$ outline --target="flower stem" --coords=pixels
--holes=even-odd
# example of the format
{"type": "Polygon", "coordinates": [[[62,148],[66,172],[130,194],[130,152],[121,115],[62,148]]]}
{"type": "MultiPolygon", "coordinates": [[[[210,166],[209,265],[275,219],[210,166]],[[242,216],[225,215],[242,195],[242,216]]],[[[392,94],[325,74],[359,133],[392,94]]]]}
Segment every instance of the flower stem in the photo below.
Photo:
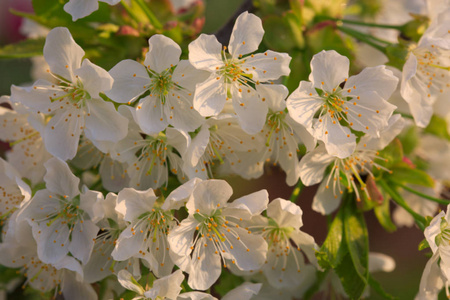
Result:
{"type": "Polygon", "coordinates": [[[123,0],[121,2],[121,3],[124,8],[130,16],[137,24],[141,23],[141,20],[139,18],[133,11],[127,3],[123,0]]]}
{"type": "Polygon", "coordinates": [[[362,42],[363,42],[373,47],[386,55],[386,51],[385,46],[380,45],[374,41],[376,40],[380,40],[369,35],[364,34],[358,31],[352,29],[348,27],[338,26],[337,25],[337,29],[344,33],[353,37],[357,39],[362,42]]]}
{"type": "Polygon", "coordinates": [[[404,25],[403,25],[381,24],[361,21],[344,19],[335,18],[324,16],[319,16],[318,18],[320,21],[327,20],[335,21],[337,23],[349,24],[363,26],[368,27],[372,27],[388,29],[394,29],[399,30],[401,31],[404,27],[404,25]]]}
{"type": "Polygon", "coordinates": [[[161,24],[154,14],[150,9],[146,3],[145,4],[143,0],[135,0],[135,1],[146,15],[149,21],[154,27],[158,29],[162,29],[162,25],[161,24]]]}
{"type": "Polygon", "coordinates": [[[408,212],[413,216],[416,222],[416,223],[421,230],[424,230],[425,228],[426,221],[424,217],[418,214],[411,209],[407,204],[400,194],[386,182],[383,180],[376,181],[384,191],[391,196],[392,200],[408,212]]]}
{"type": "Polygon", "coordinates": [[[297,183],[297,184],[293,190],[292,195],[291,193],[290,201],[294,203],[296,203],[298,197],[302,191],[304,187],[305,187],[300,178],[299,179],[297,183]]]}
{"type": "Polygon", "coordinates": [[[396,185],[416,195],[429,200],[436,202],[440,204],[446,205],[450,204],[450,201],[444,199],[436,198],[420,192],[409,187],[403,184],[396,182],[394,182],[396,185]]]}

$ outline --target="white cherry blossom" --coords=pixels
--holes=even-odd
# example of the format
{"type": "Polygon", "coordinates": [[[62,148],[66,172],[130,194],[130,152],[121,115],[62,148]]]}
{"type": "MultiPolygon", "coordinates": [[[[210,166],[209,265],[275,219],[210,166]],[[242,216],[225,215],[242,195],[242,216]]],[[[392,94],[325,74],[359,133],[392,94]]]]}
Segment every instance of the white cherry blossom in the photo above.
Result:
{"type": "Polygon", "coordinates": [[[433,104],[436,100],[439,94],[449,90],[450,84],[449,74],[450,72],[450,34],[448,31],[448,24],[450,21],[450,8],[442,12],[438,17],[436,23],[428,28],[428,29],[419,41],[417,45],[412,46],[402,72],[401,93],[402,96],[408,104],[417,126],[422,127],[426,127],[430,121],[433,111],[433,104]]]}
{"type": "Polygon", "coordinates": [[[263,190],[237,199],[231,203],[227,203],[232,193],[232,189],[224,180],[207,180],[197,184],[186,206],[190,215],[169,233],[168,239],[173,260],[181,269],[189,274],[188,284],[192,289],[206,290],[219,278],[221,271],[221,262],[225,267],[229,264],[234,264],[240,270],[257,270],[265,261],[267,250],[267,244],[261,236],[252,234],[250,230],[240,227],[239,223],[240,219],[247,220],[254,216],[259,214],[267,207],[268,199],[267,191],[263,190]]]}
{"type": "Polygon", "coordinates": [[[111,102],[106,102],[100,98],[99,93],[107,91],[112,87],[113,79],[106,71],[92,63],[87,59],[82,60],[85,53],[80,46],[76,44],[67,28],[57,27],[48,34],[44,48],[44,56],[50,67],[50,71],[59,83],[54,84],[44,80],[38,80],[31,87],[23,88],[12,85],[11,92],[11,100],[22,104],[30,108],[34,112],[52,115],[45,127],[42,134],[47,151],[60,159],[65,160],[73,158],[76,153],[80,136],[83,131],[88,138],[92,140],[115,142],[125,137],[127,132],[127,120],[118,113],[111,102]]]}
{"type": "Polygon", "coordinates": [[[194,107],[203,116],[217,116],[223,109],[227,100],[232,100],[233,106],[242,127],[245,131],[251,134],[258,132],[263,125],[267,111],[267,106],[259,100],[254,86],[260,83],[275,80],[290,73],[289,66],[291,57],[284,53],[279,53],[268,50],[264,53],[249,54],[257,50],[264,34],[261,20],[256,16],[245,11],[237,19],[232,32],[227,52],[213,35],[207,35],[203,34],[189,45],[189,60],[196,69],[208,71],[210,75],[208,79],[201,83],[197,84],[194,99],[194,107]]]}
{"type": "Polygon", "coordinates": [[[0,98],[0,103],[8,103],[14,110],[8,109],[4,107],[0,107],[0,135],[3,141],[8,142],[12,149],[6,153],[7,159],[17,170],[22,176],[30,180],[32,185],[42,182],[43,177],[45,173],[45,168],[43,164],[52,156],[46,150],[41,136],[46,122],[42,114],[32,114],[28,111],[19,103],[13,103],[9,101],[9,97],[5,96],[0,98]]]}
{"type": "Polygon", "coordinates": [[[181,48],[170,38],[158,34],[153,36],[149,40],[149,51],[146,55],[144,65],[132,60],[125,60],[120,62],[109,72],[115,80],[111,90],[105,94],[118,103],[131,103],[147,91],[151,94],[140,99],[136,109],[136,121],[145,133],[154,134],[164,130],[169,124],[178,129],[186,131],[193,131],[202,124],[203,119],[192,105],[195,84],[205,79],[205,72],[197,70],[186,60],[180,60],[181,48]]]}
{"type": "Polygon", "coordinates": [[[45,263],[50,264],[54,264],[67,257],[69,253],[84,264],[88,261],[94,245],[94,241],[99,229],[91,219],[94,215],[90,216],[85,210],[93,205],[99,200],[104,198],[101,193],[87,190],[80,194],[79,187],[79,179],[72,174],[67,164],[57,158],[53,158],[44,163],[48,173],[43,177],[46,184],[46,189],[40,190],[23,207],[19,213],[18,217],[18,221],[26,220],[32,224],[33,230],[33,236],[37,244],[37,252],[40,260],[45,263]]]}
{"type": "Polygon", "coordinates": [[[349,64],[348,58],[339,54],[335,50],[323,51],[315,55],[311,62],[311,73],[308,81],[301,81],[299,87],[288,97],[287,104],[290,115],[293,119],[307,128],[315,138],[324,142],[327,152],[331,155],[343,158],[350,156],[356,147],[356,137],[350,129],[375,136],[379,136],[381,130],[388,125],[388,120],[396,107],[386,101],[395,90],[398,80],[385,66],[366,68],[359,74],[348,78],[349,64]]]}
{"type": "Polygon", "coordinates": [[[367,135],[361,138],[354,151],[350,156],[343,159],[329,154],[323,144],[318,147],[313,151],[305,155],[300,162],[300,174],[302,182],[307,186],[313,185],[322,182],[314,198],[313,205],[313,210],[323,214],[328,214],[332,212],[339,206],[344,187],[356,193],[358,202],[360,198],[359,190],[361,190],[370,198],[365,182],[361,178],[360,174],[363,173],[373,177],[372,170],[373,167],[391,172],[378,163],[385,159],[379,156],[378,150],[381,150],[389,144],[401,131],[404,125],[404,121],[400,115],[394,115],[389,121],[388,127],[380,132],[380,137],[375,137],[367,135]],[[326,178],[323,178],[328,165],[332,165],[331,171],[326,178]],[[342,172],[346,177],[341,176],[342,172]],[[356,184],[355,179],[358,183],[360,187],[356,184]]]}

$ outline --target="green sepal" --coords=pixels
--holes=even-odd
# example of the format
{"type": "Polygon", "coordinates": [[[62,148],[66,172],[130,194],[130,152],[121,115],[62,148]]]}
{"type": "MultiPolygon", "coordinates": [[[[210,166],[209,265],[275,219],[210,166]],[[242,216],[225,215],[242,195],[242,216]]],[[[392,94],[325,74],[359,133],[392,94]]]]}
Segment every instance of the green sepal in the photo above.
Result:
{"type": "Polygon", "coordinates": [[[26,58],[43,55],[43,47],[45,42],[45,38],[39,38],[37,39],[27,39],[14,44],[10,44],[0,48],[0,59],[22,58],[26,58]]]}
{"type": "Polygon", "coordinates": [[[421,251],[430,247],[430,246],[427,240],[425,239],[424,239],[419,243],[418,248],[418,250],[421,251]]]}

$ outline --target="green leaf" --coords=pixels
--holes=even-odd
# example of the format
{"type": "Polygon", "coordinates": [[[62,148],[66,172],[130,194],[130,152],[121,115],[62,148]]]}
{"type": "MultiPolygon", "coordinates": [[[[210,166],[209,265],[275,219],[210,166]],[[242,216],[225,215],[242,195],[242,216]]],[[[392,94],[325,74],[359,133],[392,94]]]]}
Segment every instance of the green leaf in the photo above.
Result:
{"type": "Polygon", "coordinates": [[[42,55],[43,48],[45,40],[46,39],[41,38],[37,39],[29,39],[21,41],[15,44],[11,44],[0,48],[0,58],[27,58],[42,55]]]}
{"type": "Polygon", "coordinates": [[[397,228],[391,219],[390,208],[390,202],[385,199],[381,205],[374,208],[374,213],[380,224],[385,230],[389,232],[393,232],[397,230],[397,228]]]}
{"type": "Polygon", "coordinates": [[[428,133],[432,134],[436,136],[447,140],[450,141],[450,135],[447,129],[447,124],[446,120],[435,115],[433,115],[428,126],[426,127],[424,131],[428,133]]]}
{"type": "Polygon", "coordinates": [[[392,300],[398,299],[398,298],[387,293],[384,290],[381,286],[379,282],[377,281],[369,274],[369,284],[381,297],[385,299],[392,300]]]}
{"type": "Polygon", "coordinates": [[[396,164],[403,161],[403,148],[401,143],[399,139],[396,138],[387,146],[381,151],[380,152],[379,156],[385,159],[385,161],[379,163],[382,165],[389,169],[390,169],[396,164]]]}
{"type": "Polygon", "coordinates": [[[341,209],[336,216],[331,224],[328,234],[318,254],[318,261],[321,266],[326,269],[331,267],[334,268],[339,264],[346,253],[348,248],[343,247],[343,220],[342,222],[343,214],[343,209],[341,209]]]}
{"type": "Polygon", "coordinates": [[[388,65],[392,66],[400,70],[402,70],[404,65],[406,61],[406,58],[409,52],[407,48],[400,44],[393,44],[386,47],[386,56],[387,56],[389,60],[387,64],[388,65]]]}
{"type": "Polygon", "coordinates": [[[296,47],[296,43],[291,30],[290,25],[284,17],[276,15],[272,15],[264,18],[264,26],[265,30],[264,41],[268,48],[272,49],[276,51],[285,52],[290,52],[296,47]]]}
{"type": "Polygon", "coordinates": [[[418,250],[421,251],[430,247],[429,243],[427,243],[429,242],[425,239],[421,241],[418,246],[418,250]]]}
{"type": "Polygon", "coordinates": [[[415,148],[418,144],[419,140],[417,127],[415,126],[410,126],[406,131],[399,136],[399,138],[403,147],[404,154],[407,155],[411,154],[415,148]]]}
{"type": "Polygon", "coordinates": [[[335,268],[335,270],[340,279],[345,291],[350,299],[359,299],[364,291],[367,285],[367,281],[357,270],[352,259],[351,254],[347,253],[339,266],[335,268]]]}
{"type": "Polygon", "coordinates": [[[401,163],[391,169],[393,174],[389,174],[388,178],[393,180],[397,182],[413,184],[428,187],[434,187],[434,181],[432,177],[425,172],[421,170],[416,168],[412,168],[409,164],[405,163],[401,163]]]}

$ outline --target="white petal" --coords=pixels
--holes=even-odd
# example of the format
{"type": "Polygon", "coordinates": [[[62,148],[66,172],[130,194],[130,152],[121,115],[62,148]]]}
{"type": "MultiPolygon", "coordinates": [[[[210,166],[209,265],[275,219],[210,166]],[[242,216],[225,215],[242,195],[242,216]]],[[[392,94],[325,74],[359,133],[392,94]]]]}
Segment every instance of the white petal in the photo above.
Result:
{"type": "Polygon", "coordinates": [[[124,231],[122,231],[117,241],[114,249],[111,254],[112,258],[116,261],[124,261],[129,259],[132,257],[143,257],[140,253],[144,250],[143,247],[143,241],[146,237],[146,233],[142,233],[137,230],[132,232],[133,225],[129,225],[124,231]]]}
{"type": "Polygon", "coordinates": [[[326,51],[324,50],[319,53],[313,56],[311,63],[311,73],[309,76],[309,80],[313,83],[314,87],[319,88],[325,91],[330,92],[335,88],[339,86],[348,76],[350,63],[348,58],[339,54],[335,50],[326,51]]]}
{"type": "Polygon", "coordinates": [[[168,241],[170,245],[170,251],[181,257],[187,257],[191,252],[191,246],[193,246],[194,236],[195,230],[196,232],[196,227],[199,223],[193,217],[189,217],[184,219],[181,223],[172,230],[170,232],[168,236],[168,241]]]}
{"type": "Polygon", "coordinates": [[[220,255],[215,253],[215,248],[212,242],[205,238],[200,238],[197,243],[194,252],[195,257],[193,257],[192,262],[192,266],[191,271],[189,274],[188,284],[191,288],[201,290],[205,290],[211,287],[212,284],[217,281],[221,273],[221,260],[220,255]],[[204,244],[208,244],[205,248],[204,244]]]}
{"type": "Polygon", "coordinates": [[[310,186],[318,183],[322,181],[326,169],[335,158],[327,153],[325,148],[323,144],[311,152],[307,153],[300,161],[300,176],[302,181],[306,186],[310,186]]]}
{"type": "Polygon", "coordinates": [[[366,68],[361,72],[357,75],[349,77],[345,84],[345,88],[351,88],[356,87],[355,92],[362,91],[372,91],[378,93],[383,99],[388,100],[397,87],[398,82],[398,78],[394,76],[393,72],[389,70],[383,65],[375,67],[370,67],[366,68]]]}
{"type": "Polygon", "coordinates": [[[213,73],[207,80],[202,83],[197,84],[193,101],[194,107],[202,116],[215,116],[219,114],[224,108],[227,96],[224,84],[224,79],[218,77],[213,73]]]}
{"type": "Polygon", "coordinates": [[[126,103],[133,100],[143,93],[147,90],[146,86],[148,86],[150,82],[149,76],[144,66],[136,61],[127,59],[120,62],[109,71],[109,74],[113,77],[114,81],[111,91],[106,91],[105,94],[114,101],[120,103],[126,103]]]}
{"type": "Polygon", "coordinates": [[[104,205],[104,198],[102,192],[87,190],[81,194],[80,199],[80,208],[86,212],[89,216],[92,222],[96,223],[104,218],[105,214],[104,205]]]}
{"type": "Polygon", "coordinates": [[[315,114],[318,110],[323,104],[323,99],[320,98],[314,88],[312,83],[304,81],[301,81],[299,86],[288,98],[286,104],[290,115],[294,120],[302,125],[307,129],[312,128],[313,119],[315,114]]]}
{"type": "MultiPolygon", "coordinates": [[[[50,68],[51,72],[60,76],[71,82],[75,82],[76,80],[72,72],[81,66],[82,59],[85,53],[81,47],[75,42],[67,28],[63,27],[58,27],[51,30],[47,36],[43,51],[44,57],[50,68]]],[[[72,2],[78,2],[73,0],[72,0],[72,2]]]]}
{"type": "Polygon", "coordinates": [[[181,286],[180,286],[184,279],[184,276],[181,270],[177,270],[172,274],[159,279],[155,280],[151,289],[145,292],[146,297],[151,299],[155,299],[160,296],[162,299],[175,299],[179,294],[181,290],[181,286]]]}
{"type": "Polygon", "coordinates": [[[148,96],[140,100],[137,108],[136,113],[137,122],[141,128],[144,133],[151,134],[158,133],[163,130],[168,126],[168,122],[166,117],[164,113],[164,106],[158,98],[153,96],[148,96]]]}
{"type": "Polygon", "coordinates": [[[260,190],[260,191],[241,197],[237,199],[231,203],[227,205],[223,212],[224,215],[228,215],[231,217],[240,218],[248,220],[253,216],[261,214],[267,207],[269,202],[269,198],[267,190],[260,190]]]}
{"type": "Polygon", "coordinates": [[[240,92],[234,88],[232,93],[233,97],[233,106],[236,113],[238,117],[239,123],[243,130],[250,134],[255,134],[260,132],[266,122],[266,118],[268,110],[267,105],[259,99],[256,92],[251,88],[245,88],[240,92]]]}
{"type": "Polygon", "coordinates": [[[299,230],[292,232],[291,238],[295,243],[304,253],[307,257],[310,263],[320,270],[322,270],[321,269],[318,264],[316,256],[316,250],[319,250],[319,246],[315,243],[314,238],[310,235],[300,230],[299,230]]]}
{"type": "Polygon", "coordinates": [[[420,282],[419,292],[415,299],[436,299],[439,293],[442,289],[444,287],[443,276],[441,275],[441,271],[438,264],[438,261],[440,257],[438,251],[429,259],[426,265],[420,282]]]}
{"type": "Polygon", "coordinates": [[[187,201],[191,195],[193,190],[202,180],[198,178],[193,178],[187,182],[177,188],[170,193],[167,197],[162,207],[163,210],[179,209],[180,207],[184,206],[187,201]]]}
{"type": "Polygon", "coordinates": [[[313,210],[322,214],[322,215],[326,215],[331,213],[337,209],[340,204],[341,200],[341,196],[338,192],[336,199],[332,188],[326,188],[328,182],[323,181],[318,190],[313,200],[312,207],[313,210]]]}
{"type": "Polygon", "coordinates": [[[176,300],[216,300],[218,299],[214,297],[209,294],[201,292],[187,292],[189,293],[184,293],[179,295],[176,300]]]}
{"type": "Polygon", "coordinates": [[[97,300],[98,298],[97,294],[92,285],[85,282],[78,281],[76,277],[75,277],[73,273],[65,272],[64,277],[63,283],[61,285],[61,291],[64,299],[69,300],[76,300],[80,299],[89,300],[97,300]]]}
{"type": "Polygon", "coordinates": [[[82,63],[81,68],[74,70],[73,74],[79,76],[79,78],[83,83],[83,89],[87,91],[92,98],[99,98],[99,94],[103,92],[109,91],[112,87],[113,83],[113,79],[107,71],[100,67],[92,63],[88,59],[84,59],[82,63]]]}
{"type": "Polygon", "coordinates": [[[201,34],[198,38],[189,44],[189,61],[195,68],[214,72],[216,71],[216,67],[220,67],[224,65],[221,55],[222,45],[218,42],[216,37],[212,35],[201,34]]]}
{"type": "Polygon", "coordinates": [[[232,31],[229,44],[229,51],[233,58],[236,58],[240,55],[244,55],[253,52],[257,50],[262,40],[264,34],[264,30],[262,24],[261,19],[255,15],[247,12],[244,12],[237,18],[232,31]]]}
{"type": "Polygon", "coordinates": [[[74,257],[78,259],[84,264],[88,262],[94,246],[94,240],[97,236],[100,229],[91,221],[85,221],[82,223],[77,223],[73,229],[71,237],[72,237],[70,244],[68,249],[74,257]]]}
{"type": "Polygon", "coordinates": [[[131,222],[133,221],[144,212],[150,212],[152,209],[157,198],[154,193],[153,189],[149,189],[145,191],[138,191],[132,188],[124,188],[118,195],[118,203],[116,207],[116,211],[122,214],[125,220],[131,222]]]}
{"type": "Polygon", "coordinates": [[[118,274],[118,280],[121,285],[128,290],[134,291],[135,292],[139,295],[143,295],[145,291],[143,287],[140,285],[135,283],[137,283],[137,282],[133,277],[131,273],[126,270],[120,270],[118,274]]]}
{"type": "Polygon", "coordinates": [[[46,188],[51,191],[57,194],[62,196],[67,195],[70,200],[80,193],[79,190],[79,178],[73,175],[66,163],[57,158],[50,159],[44,164],[47,170],[47,174],[43,177],[46,183],[46,188]]]}
{"type": "Polygon", "coordinates": [[[210,138],[210,131],[207,125],[202,126],[200,131],[193,139],[187,150],[185,156],[184,154],[183,159],[192,167],[196,166],[205,152],[207,146],[208,146],[210,138]]]}
{"type": "Polygon", "coordinates": [[[201,214],[209,215],[215,210],[219,207],[224,207],[228,200],[231,196],[233,192],[231,187],[226,181],[222,180],[209,180],[198,183],[193,192],[191,201],[188,202],[186,206],[190,214],[194,215],[198,209],[201,214]]]}
{"type": "Polygon", "coordinates": [[[176,67],[172,75],[172,80],[178,85],[190,91],[194,91],[197,84],[205,81],[210,75],[210,73],[206,71],[196,69],[188,60],[181,60],[176,67]]]}
{"type": "Polygon", "coordinates": [[[66,160],[74,158],[76,154],[81,133],[84,126],[84,116],[76,117],[81,114],[79,109],[68,109],[57,113],[49,122],[45,128],[43,137],[46,149],[51,154],[63,160],[66,160]]]}
{"type": "Polygon", "coordinates": [[[369,272],[383,271],[384,272],[392,272],[395,268],[396,264],[393,258],[387,255],[381,253],[369,252],[369,272]]]}
{"type": "Polygon", "coordinates": [[[69,241],[69,237],[70,233],[67,224],[62,224],[58,220],[52,223],[49,227],[45,221],[38,225],[33,223],[33,236],[37,243],[37,250],[39,258],[42,262],[52,264],[56,263],[65,257],[68,253],[69,241]]]}
{"type": "Polygon", "coordinates": [[[193,95],[189,96],[187,92],[183,90],[172,91],[167,97],[164,107],[165,118],[174,128],[188,132],[192,132],[196,130],[204,122],[204,118],[193,107],[193,95]]]}
{"type": "Polygon", "coordinates": [[[262,53],[255,54],[244,58],[244,62],[242,68],[245,72],[253,75],[253,81],[258,81],[265,82],[269,80],[275,80],[283,76],[287,76],[290,74],[290,70],[289,65],[292,58],[288,54],[284,53],[275,52],[268,49],[264,54],[262,53]]]}
{"type": "Polygon", "coordinates": [[[99,99],[90,99],[87,103],[89,113],[86,118],[85,124],[86,124],[85,132],[89,139],[95,140],[117,142],[126,137],[128,130],[128,119],[119,114],[115,109],[113,103],[104,101],[99,99]]]}
{"type": "Polygon", "coordinates": [[[302,215],[303,213],[299,206],[289,201],[279,198],[277,198],[270,203],[267,209],[267,216],[271,218],[276,222],[279,227],[292,227],[296,229],[300,228],[303,224],[302,219],[302,215]]]}
{"type": "Polygon", "coordinates": [[[261,288],[262,284],[260,283],[256,283],[244,282],[244,283],[228,292],[227,294],[222,297],[222,300],[248,300],[252,299],[253,296],[258,294],[261,288]]]}
{"type": "Polygon", "coordinates": [[[262,99],[264,99],[268,106],[273,112],[284,111],[286,107],[286,98],[289,93],[288,89],[283,85],[277,84],[260,84],[256,85],[256,89],[262,99]]]}
{"type": "Polygon", "coordinates": [[[58,89],[56,90],[51,88],[52,83],[44,80],[37,80],[32,86],[26,87],[20,87],[13,85],[11,87],[11,101],[22,104],[28,107],[35,112],[41,111],[45,111],[52,106],[51,102],[49,98],[51,96],[57,91],[57,92],[61,91],[58,89]]]}
{"type": "Polygon", "coordinates": [[[98,4],[98,0],[70,0],[69,2],[64,5],[64,10],[72,16],[72,21],[76,21],[78,19],[83,18],[89,15],[95,11],[98,10],[99,6],[98,4]]]}
{"type": "Polygon", "coordinates": [[[148,67],[157,73],[160,73],[167,69],[178,64],[181,53],[182,52],[180,46],[171,39],[161,34],[157,34],[152,36],[149,40],[149,51],[146,55],[144,65],[148,67]]]}

